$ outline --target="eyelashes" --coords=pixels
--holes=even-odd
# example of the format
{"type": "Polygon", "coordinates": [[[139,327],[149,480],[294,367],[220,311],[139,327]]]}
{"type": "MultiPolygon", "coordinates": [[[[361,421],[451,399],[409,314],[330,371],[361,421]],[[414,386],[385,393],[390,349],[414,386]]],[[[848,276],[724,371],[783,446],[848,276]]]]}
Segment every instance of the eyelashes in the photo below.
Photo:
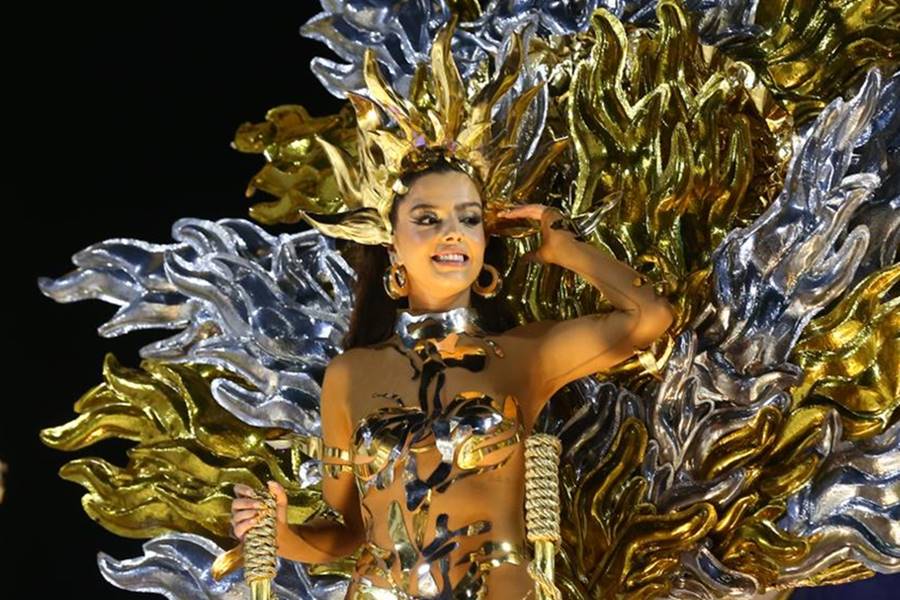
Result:
{"type": "MultiPolygon", "coordinates": [[[[435,224],[440,221],[434,217],[429,215],[415,220],[413,222],[419,225],[429,226],[435,224]]],[[[482,218],[479,216],[473,216],[462,219],[462,223],[463,222],[470,226],[476,226],[482,222],[482,218]]]]}

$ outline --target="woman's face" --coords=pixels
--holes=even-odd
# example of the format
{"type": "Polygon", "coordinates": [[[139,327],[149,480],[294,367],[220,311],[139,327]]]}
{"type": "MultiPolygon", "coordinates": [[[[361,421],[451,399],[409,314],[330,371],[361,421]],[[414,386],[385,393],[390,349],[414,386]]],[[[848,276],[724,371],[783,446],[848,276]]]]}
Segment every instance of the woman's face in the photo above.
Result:
{"type": "Polygon", "coordinates": [[[478,189],[468,175],[457,171],[426,174],[415,180],[404,197],[399,200],[396,210],[393,239],[394,260],[404,265],[408,276],[411,296],[436,300],[449,299],[465,292],[476,279],[482,268],[486,243],[483,223],[482,204],[478,189]]]}

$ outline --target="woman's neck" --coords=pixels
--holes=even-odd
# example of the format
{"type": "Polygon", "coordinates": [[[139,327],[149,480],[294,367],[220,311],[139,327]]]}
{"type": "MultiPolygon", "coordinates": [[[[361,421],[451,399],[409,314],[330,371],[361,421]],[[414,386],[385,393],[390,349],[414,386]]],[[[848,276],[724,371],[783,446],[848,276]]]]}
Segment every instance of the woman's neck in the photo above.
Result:
{"type": "Polygon", "coordinates": [[[420,293],[411,289],[407,298],[409,309],[403,309],[411,314],[420,314],[440,312],[445,312],[452,309],[470,306],[471,292],[471,288],[468,287],[459,293],[448,298],[437,298],[431,295],[424,293],[420,293]]]}

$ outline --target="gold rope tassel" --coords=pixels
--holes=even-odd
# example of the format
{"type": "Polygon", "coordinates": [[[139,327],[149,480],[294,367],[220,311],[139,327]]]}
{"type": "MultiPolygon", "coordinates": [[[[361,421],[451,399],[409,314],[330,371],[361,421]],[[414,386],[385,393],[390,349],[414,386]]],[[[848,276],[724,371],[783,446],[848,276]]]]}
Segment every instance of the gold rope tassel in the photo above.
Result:
{"type": "Polygon", "coordinates": [[[534,544],[534,559],[528,564],[528,571],[535,583],[535,600],[561,600],[562,596],[554,583],[554,557],[560,543],[559,479],[558,469],[561,446],[560,440],[552,435],[539,433],[530,435],[526,442],[525,455],[526,480],[526,515],[527,539],[534,544]]]}
{"type": "Polygon", "coordinates": [[[267,491],[262,496],[263,507],[259,512],[259,522],[247,531],[244,538],[244,578],[251,591],[251,600],[274,600],[275,597],[271,590],[271,582],[277,573],[276,516],[276,501],[273,495],[267,491]]]}

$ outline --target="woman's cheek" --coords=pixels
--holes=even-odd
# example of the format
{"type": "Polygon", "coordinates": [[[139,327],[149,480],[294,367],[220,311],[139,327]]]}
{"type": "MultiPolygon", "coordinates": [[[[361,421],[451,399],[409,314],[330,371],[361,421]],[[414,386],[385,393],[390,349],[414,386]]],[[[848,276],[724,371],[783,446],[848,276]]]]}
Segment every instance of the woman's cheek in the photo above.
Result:
{"type": "Polygon", "coordinates": [[[406,249],[415,251],[418,246],[420,245],[424,238],[421,232],[408,227],[398,231],[399,240],[403,245],[409,247],[406,249]]]}

